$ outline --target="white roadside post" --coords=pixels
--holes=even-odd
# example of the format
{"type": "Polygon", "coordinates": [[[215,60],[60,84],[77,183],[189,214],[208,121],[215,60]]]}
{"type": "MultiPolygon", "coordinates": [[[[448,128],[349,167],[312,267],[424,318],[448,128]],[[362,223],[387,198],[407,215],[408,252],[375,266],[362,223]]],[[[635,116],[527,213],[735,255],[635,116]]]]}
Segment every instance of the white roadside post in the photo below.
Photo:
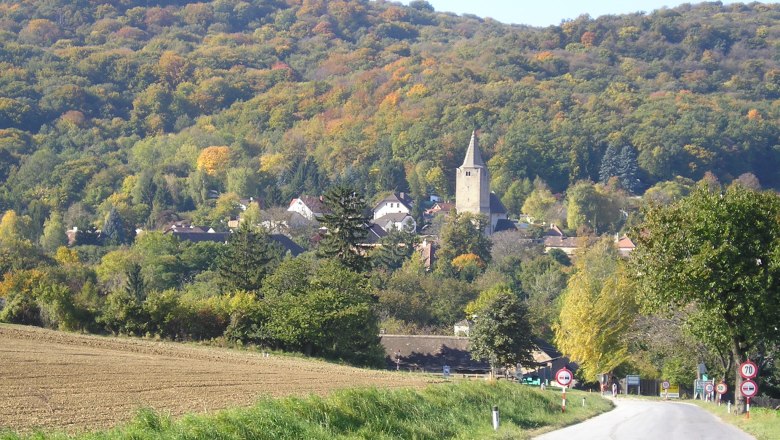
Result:
{"type": "Polygon", "coordinates": [[[499,411],[497,406],[493,406],[492,415],[492,421],[494,430],[498,430],[499,426],[499,411]]]}

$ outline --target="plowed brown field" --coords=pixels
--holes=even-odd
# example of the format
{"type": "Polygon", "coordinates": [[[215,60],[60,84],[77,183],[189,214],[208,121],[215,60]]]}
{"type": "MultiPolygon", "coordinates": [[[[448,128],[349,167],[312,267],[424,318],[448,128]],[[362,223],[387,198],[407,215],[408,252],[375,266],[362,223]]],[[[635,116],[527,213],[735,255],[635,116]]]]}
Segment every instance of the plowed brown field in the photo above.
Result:
{"type": "Polygon", "coordinates": [[[263,358],[261,354],[219,348],[136,339],[103,337],[59,332],[31,327],[0,325],[0,427],[20,431],[27,431],[37,428],[64,430],[70,432],[107,428],[131,419],[139,407],[148,407],[174,415],[197,412],[208,412],[228,407],[250,405],[262,396],[324,394],[336,389],[361,386],[396,387],[420,387],[429,383],[430,379],[402,374],[353,368],[289,357],[273,356],[263,358]]]}

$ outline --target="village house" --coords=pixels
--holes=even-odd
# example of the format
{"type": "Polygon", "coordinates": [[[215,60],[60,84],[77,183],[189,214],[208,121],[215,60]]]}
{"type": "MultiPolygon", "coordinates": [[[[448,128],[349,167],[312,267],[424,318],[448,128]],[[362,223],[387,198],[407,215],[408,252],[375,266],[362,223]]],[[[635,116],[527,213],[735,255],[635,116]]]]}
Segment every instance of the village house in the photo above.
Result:
{"type": "Polygon", "coordinates": [[[410,227],[413,231],[417,229],[417,223],[411,214],[413,205],[413,200],[406,194],[404,192],[391,194],[379,201],[373,209],[373,222],[378,225],[386,231],[397,230],[403,230],[410,227]]]}
{"type": "Polygon", "coordinates": [[[323,201],[322,196],[318,197],[302,195],[300,197],[293,199],[288,207],[287,211],[297,215],[309,221],[315,221],[325,214],[329,212],[323,201]]]}
{"type": "Polygon", "coordinates": [[[446,202],[436,202],[432,207],[424,211],[424,215],[431,217],[435,216],[435,215],[440,213],[447,214],[455,208],[455,204],[446,202]]]}
{"type": "Polygon", "coordinates": [[[411,214],[413,205],[413,202],[409,195],[403,192],[398,193],[393,193],[387,196],[378,202],[373,209],[373,216],[375,220],[389,214],[402,213],[411,214]]]}

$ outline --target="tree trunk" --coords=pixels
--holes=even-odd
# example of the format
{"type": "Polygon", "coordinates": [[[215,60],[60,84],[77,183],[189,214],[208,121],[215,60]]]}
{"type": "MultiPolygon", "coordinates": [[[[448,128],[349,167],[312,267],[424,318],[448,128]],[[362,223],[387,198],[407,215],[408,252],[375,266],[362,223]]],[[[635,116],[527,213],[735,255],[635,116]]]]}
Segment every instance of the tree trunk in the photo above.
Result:
{"type": "Polygon", "coordinates": [[[741,391],[741,387],[743,380],[742,376],[741,376],[739,367],[744,360],[739,348],[740,344],[734,337],[732,340],[732,351],[733,367],[736,374],[735,378],[734,397],[734,410],[736,414],[743,414],[745,410],[745,399],[741,391]]]}

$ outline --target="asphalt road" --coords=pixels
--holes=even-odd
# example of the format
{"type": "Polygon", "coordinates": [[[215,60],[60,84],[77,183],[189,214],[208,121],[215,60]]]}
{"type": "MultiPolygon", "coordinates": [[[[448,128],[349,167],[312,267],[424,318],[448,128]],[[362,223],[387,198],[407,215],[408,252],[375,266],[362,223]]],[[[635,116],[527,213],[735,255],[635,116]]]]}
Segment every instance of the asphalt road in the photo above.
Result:
{"type": "Polygon", "coordinates": [[[538,440],[581,440],[585,439],[612,440],[689,440],[696,439],[719,440],[745,440],[754,438],[733,426],[723,422],[708,412],[691,404],[627,399],[617,399],[615,409],[581,423],[537,437],[538,440]]]}

